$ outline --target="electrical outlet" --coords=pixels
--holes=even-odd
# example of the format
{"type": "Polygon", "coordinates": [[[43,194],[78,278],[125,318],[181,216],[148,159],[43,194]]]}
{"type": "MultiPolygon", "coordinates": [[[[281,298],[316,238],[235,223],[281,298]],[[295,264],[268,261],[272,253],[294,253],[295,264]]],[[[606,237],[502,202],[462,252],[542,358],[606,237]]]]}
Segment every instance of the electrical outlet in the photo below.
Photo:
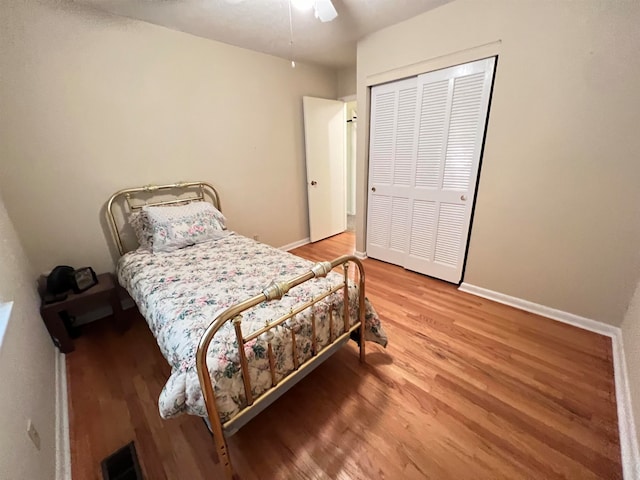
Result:
{"type": "Polygon", "coordinates": [[[40,438],[39,434],[33,423],[31,419],[29,419],[28,422],[27,429],[27,433],[29,437],[37,449],[40,450],[41,441],[40,438]]]}
{"type": "Polygon", "coordinates": [[[259,241],[259,234],[255,234],[254,233],[253,238],[255,241],[259,241]]]}

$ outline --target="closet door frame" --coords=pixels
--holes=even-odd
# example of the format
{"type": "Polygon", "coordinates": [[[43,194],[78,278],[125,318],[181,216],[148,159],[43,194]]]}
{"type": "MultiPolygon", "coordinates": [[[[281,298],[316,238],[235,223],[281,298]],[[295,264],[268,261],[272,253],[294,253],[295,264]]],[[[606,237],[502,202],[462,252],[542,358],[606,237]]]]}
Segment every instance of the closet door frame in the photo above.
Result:
{"type": "Polygon", "coordinates": [[[463,282],[466,269],[467,259],[473,226],[478,191],[483,163],[487,132],[489,127],[489,123],[494,90],[497,67],[498,65],[499,55],[492,55],[478,60],[493,60],[489,90],[488,91],[488,98],[486,110],[484,113],[484,122],[482,136],[479,149],[478,167],[475,173],[475,179],[473,179],[473,194],[471,200],[471,206],[469,216],[468,227],[465,244],[463,250],[463,255],[462,270],[460,276],[460,280],[455,284],[459,285],[463,282]]]}
{"type": "MultiPolygon", "coordinates": [[[[431,272],[425,274],[453,283],[459,284],[463,281],[473,224],[475,209],[491,106],[495,76],[498,60],[498,55],[492,55],[487,57],[468,61],[460,64],[445,66],[432,71],[405,78],[394,80],[378,85],[372,85],[367,88],[370,100],[369,121],[369,148],[367,162],[367,211],[366,238],[367,254],[373,258],[378,258],[377,252],[371,250],[369,239],[371,220],[371,198],[372,192],[371,165],[372,141],[374,137],[374,124],[375,102],[373,92],[374,88],[388,85],[391,90],[392,84],[415,79],[428,75],[431,82],[437,81],[440,76],[442,80],[450,78],[450,69],[455,68],[466,68],[467,72],[460,76],[465,76],[485,70],[489,76],[489,88],[483,95],[483,105],[479,118],[479,139],[477,163],[477,168],[472,170],[469,180],[468,197],[466,201],[470,206],[465,214],[464,223],[466,231],[461,237],[460,253],[462,260],[458,278],[442,278],[450,267],[443,268],[444,273],[439,271],[438,265],[431,265],[431,272]],[[482,65],[488,65],[487,69],[482,65]],[[486,94],[486,104],[484,98],[486,94]]],[[[406,235],[404,260],[399,251],[396,259],[381,259],[411,269],[405,265],[410,251],[411,234],[406,235]]],[[[449,133],[449,118],[451,114],[450,106],[453,95],[449,95],[447,100],[446,129],[442,149],[446,152],[449,133]]],[[[422,95],[424,84],[418,81],[416,108],[416,117],[420,118],[422,106],[422,95]]],[[[413,224],[413,200],[422,197],[421,192],[411,192],[408,216],[409,226],[413,224]]],[[[416,167],[418,143],[416,140],[411,171],[411,185],[415,186],[416,167]]],[[[445,160],[444,155],[440,164],[440,182],[443,182],[443,171],[445,167],[445,160]]],[[[420,122],[416,121],[414,135],[417,141],[420,122]]],[[[460,197],[460,192],[452,190],[447,195],[460,197]]],[[[432,251],[436,249],[436,240],[434,236],[432,251]]],[[[450,93],[454,86],[452,81],[448,88],[450,93]]]]}

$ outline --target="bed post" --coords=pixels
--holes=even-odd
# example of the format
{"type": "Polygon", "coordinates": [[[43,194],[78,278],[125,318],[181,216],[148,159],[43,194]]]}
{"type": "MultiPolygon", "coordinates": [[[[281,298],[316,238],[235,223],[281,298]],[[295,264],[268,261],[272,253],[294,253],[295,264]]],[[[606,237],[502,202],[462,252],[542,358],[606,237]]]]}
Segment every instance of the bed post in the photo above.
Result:
{"type": "Polygon", "coordinates": [[[205,334],[201,340],[196,355],[196,361],[198,374],[203,393],[206,408],[213,437],[215,448],[218,458],[224,469],[224,475],[226,480],[233,480],[233,468],[231,464],[228,449],[221,422],[217,406],[210,375],[207,367],[206,356],[210,340],[205,334]]]}
{"type": "Polygon", "coordinates": [[[361,363],[366,363],[365,352],[366,354],[365,345],[365,335],[366,331],[365,324],[365,275],[364,268],[360,260],[355,259],[359,270],[359,302],[358,315],[360,323],[360,327],[359,331],[360,335],[359,350],[359,358],[361,363]]]}

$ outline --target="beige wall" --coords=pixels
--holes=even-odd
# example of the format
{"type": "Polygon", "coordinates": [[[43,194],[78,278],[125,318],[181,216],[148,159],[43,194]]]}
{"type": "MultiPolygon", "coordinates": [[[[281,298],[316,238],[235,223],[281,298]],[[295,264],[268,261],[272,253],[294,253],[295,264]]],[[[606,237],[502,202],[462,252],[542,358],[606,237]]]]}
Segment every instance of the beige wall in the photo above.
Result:
{"type": "Polygon", "coordinates": [[[0,197],[0,303],[14,301],[12,313],[0,350],[0,470],[0,479],[53,479],[55,474],[55,366],[54,348],[39,314],[39,300],[35,288],[35,276],[20,243],[0,197]],[[37,450],[25,432],[30,417],[41,438],[41,449],[37,450]]]}
{"type": "Polygon", "coordinates": [[[0,67],[4,84],[0,92],[0,183],[9,212],[29,256],[38,272],[59,264],[90,265],[99,271],[112,270],[113,264],[102,225],[102,207],[112,192],[124,187],[181,180],[206,180],[218,187],[230,228],[250,236],[258,233],[261,240],[278,247],[308,237],[308,223],[302,115],[302,95],[336,98],[336,72],[300,64],[293,70],[288,61],[144,23],[84,10],[64,2],[52,2],[59,7],[47,7],[41,2],[1,2],[0,18],[9,19],[9,28],[0,28],[0,67]]]}
{"type": "Polygon", "coordinates": [[[555,2],[486,0],[482,1],[459,0],[369,36],[358,44],[358,104],[360,129],[358,139],[358,220],[357,250],[364,251],[368,131],[368,85],[429,71],[499,53],[488,131],[464,282],[619,326],[634,288],[640,257],[640,222],[637,214],[640,203],[640,134],[640,95],[638,91],[640,38],[640,3],[628,1],[555,2]]]}
{"type": "Polygon", "coordinates": [[[628,379],[631,395],[633,416],[635,420],[635,425],[638,445],[640,442],[640,284],[639,282],[622,324],[622,336],[624,344],[625,359],[627,368],[628,379]]]}
{"type": "Polygon", "coordinates": [[[356,95],[357,89],[357,83],[356,66],[352,67],[341,69],[337,71],[337,98],[341,98],[356,95]]]}

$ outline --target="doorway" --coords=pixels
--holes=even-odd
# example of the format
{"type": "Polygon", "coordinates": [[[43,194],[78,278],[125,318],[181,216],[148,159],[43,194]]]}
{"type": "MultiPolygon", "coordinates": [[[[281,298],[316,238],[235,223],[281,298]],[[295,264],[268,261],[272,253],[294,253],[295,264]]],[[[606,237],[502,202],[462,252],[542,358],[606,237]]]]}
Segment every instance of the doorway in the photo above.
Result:
{"type": "Polygon", "coordinates": [[[346,104],[342,101],[304,96],[303,107],[309,219],[310,242],[315,242],[343,232],[347,229],[346,158],[346,104]]]}
{"type": "Polygon", "coordinates": [[[347,182],[347,230],[351,232],[355,232],[356,205],[356,156],[357,134],[357,105],[356,101],[348,101],[346,104],[346,146],[347,150],[346,154],[347,182]]]}
{"type": "Polygon", "coordinates": [[[345,231],[355,232],[356,204],[356,161],[357,127],[357,105],[355,97],[347,99],[333,100],[310,97],[303,97],[305,141],[309,211],[310,241],[314,242],[345,231]]]}

